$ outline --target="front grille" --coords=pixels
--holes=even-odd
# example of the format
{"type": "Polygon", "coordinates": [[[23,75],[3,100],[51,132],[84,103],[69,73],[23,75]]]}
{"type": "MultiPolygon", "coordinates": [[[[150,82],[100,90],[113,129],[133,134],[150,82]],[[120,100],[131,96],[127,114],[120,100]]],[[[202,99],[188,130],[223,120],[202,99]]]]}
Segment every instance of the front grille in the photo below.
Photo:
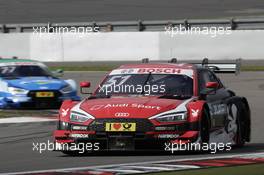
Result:
{"type": "Polygon", "coordinates": [[[59,98],[62,94],[58,91],[54,90],[46,90],[40,91],[41,90],[37,91],[28,91],[30,92],[26,95],[29,97],[31,97],[32,101],[23,103],[22,102],[20,106],[23,108],[32,108],[49,109],[56,109],[60,108],[62,102],[59,99],[59,98]],[[38,92],[52,92],[54,93],[54,97],[36,97],[36,93],[38,92]]]}
{"type": "Polygon", "coordinates": [[[89,130],[91,130],[99,132],[103,132],[105,131],[105,127],[106,123],[136,123],[136,132],[142,132],[153,131],[154,129],[154,127],[152,123],[147,119],[136,119],[118,118],[109,119],[95,119],[89,126],[89,130]]]}

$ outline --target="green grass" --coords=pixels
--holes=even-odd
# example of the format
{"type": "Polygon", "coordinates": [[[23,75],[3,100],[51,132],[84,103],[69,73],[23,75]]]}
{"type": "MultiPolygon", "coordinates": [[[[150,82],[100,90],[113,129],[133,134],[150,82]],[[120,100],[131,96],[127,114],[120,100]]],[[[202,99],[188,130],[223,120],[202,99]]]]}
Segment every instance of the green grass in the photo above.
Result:
{"type": "MultiPolygon", "coordinates": [[[[91,66],[50,66],[50,68],[53,72],[54,71],[58,69],[61,69],[65,71],[110,71],[118,67],[118,65],[93,65],[91,66]]],[[[242,66],[241,69],[241,71],[264,71],[264,66],[242,66]]]]}
{"type": "Polygon", "coordinates": [[[148,173],[148,175],[264,175],[264,164],[256,164],[252,165],[236,166],[229,167],[213,168],[194,170],[176,171],[170,172],[152,173],[148,173]]]}
{"type": "Polygon", "coordinates": [[[18,59],[6,58],[2,58],[1,60],[0,58],[0,63],[4,63],[17,62],[36,62],[38,61],[27,59],[18,59]]]}
{"type": "Polygon", "coordinates": [[[109,66],[105,65],[107,66],[73,66],[75,67],[69,66],[49,66],[50,70],[54,71],[58,69],[62,69],[64,71],[110,71],[118,67],[115,65],[107,65],[109,66]]]}
{"type": "Polygon", "coordinates": [[[264,66],[242,66],[241,69],[241,71],[264,71],[264,66]]]}

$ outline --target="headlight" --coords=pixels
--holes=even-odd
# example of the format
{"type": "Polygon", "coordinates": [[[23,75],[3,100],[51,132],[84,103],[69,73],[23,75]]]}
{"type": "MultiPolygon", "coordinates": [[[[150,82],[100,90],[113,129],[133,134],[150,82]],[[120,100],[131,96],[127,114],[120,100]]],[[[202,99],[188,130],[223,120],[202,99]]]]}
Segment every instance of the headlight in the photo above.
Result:
{"type": "Polygon", "coordinates": [[[69,85],[68,85],[60,90],[62,91],[60,92],[65,93],[69,93],[73,91],[73,88],[69,85]]]}
{"type": "Polygon", "coordinates": [[[79,113],[79,112],[72,111],[70,115],[70,120],[73,122],[84,122],[90,119],[94,119],[94,117],[88,114],[79,113]]]}
{"type": "Polygon", "coordinates": [[[24,89],[12,87],[8,87],[8,91],[13,95],[26,95],[28,92],[29,91],[24,89]]]}
{"type": "Polygon", "coordinates": [[[160,122],[175,122],[182,121],[186,121],[187,117],[187,112],[182,112],[180,113],[171,113],[158,116],[149,118],[151,119],[155,119],[160,122]]]}

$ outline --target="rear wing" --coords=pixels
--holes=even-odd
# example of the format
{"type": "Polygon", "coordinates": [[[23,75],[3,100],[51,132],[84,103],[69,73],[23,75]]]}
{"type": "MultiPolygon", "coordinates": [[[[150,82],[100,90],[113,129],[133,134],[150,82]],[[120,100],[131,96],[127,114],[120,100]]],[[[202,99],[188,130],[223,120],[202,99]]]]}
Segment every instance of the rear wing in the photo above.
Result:
{"type": "Polygon", "coordinates": [[[201,64],[195,64],[197,65],[205,67],[211,70],[216,73],[235,73],[235,75],[238,75],[240,73],[241,65],[241,59],[236,59],[235,61],[231,62],[225,62],[213,63],[209,63],[209,60],[206,58],[204,58],[201,64]]]}
{"type": "MultiPolygon", "coordinates": [[[[209,59],[208,58],[204,58],[202,61],[202,63],[189,63],[191,64],[204,67],[207,68],[216,73],[235,73],[233,74],[238,75],[240,72],[241,67],[241,63],[242,59],[240,58],[232,61],[222,62],[209,63],[209,59]]],[[[174,63],[174,64],[178,63],[177,58],[173,58],[167,63],[174,63]]],[[[149,63],[149,59],[147,58],[143,58],[142,61],[142,63],[149,63]]]]}

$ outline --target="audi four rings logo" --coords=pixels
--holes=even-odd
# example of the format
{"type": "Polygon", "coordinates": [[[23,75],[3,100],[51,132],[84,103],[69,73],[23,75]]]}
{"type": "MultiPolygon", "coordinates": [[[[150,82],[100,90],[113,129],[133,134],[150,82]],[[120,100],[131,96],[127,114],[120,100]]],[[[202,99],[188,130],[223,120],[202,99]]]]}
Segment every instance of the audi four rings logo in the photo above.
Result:
{"type": "Polygon", "coordinates": [[[115,116],[118,117],[128,117],[129,115],[129,113],[115,113],[115,116]]]}

